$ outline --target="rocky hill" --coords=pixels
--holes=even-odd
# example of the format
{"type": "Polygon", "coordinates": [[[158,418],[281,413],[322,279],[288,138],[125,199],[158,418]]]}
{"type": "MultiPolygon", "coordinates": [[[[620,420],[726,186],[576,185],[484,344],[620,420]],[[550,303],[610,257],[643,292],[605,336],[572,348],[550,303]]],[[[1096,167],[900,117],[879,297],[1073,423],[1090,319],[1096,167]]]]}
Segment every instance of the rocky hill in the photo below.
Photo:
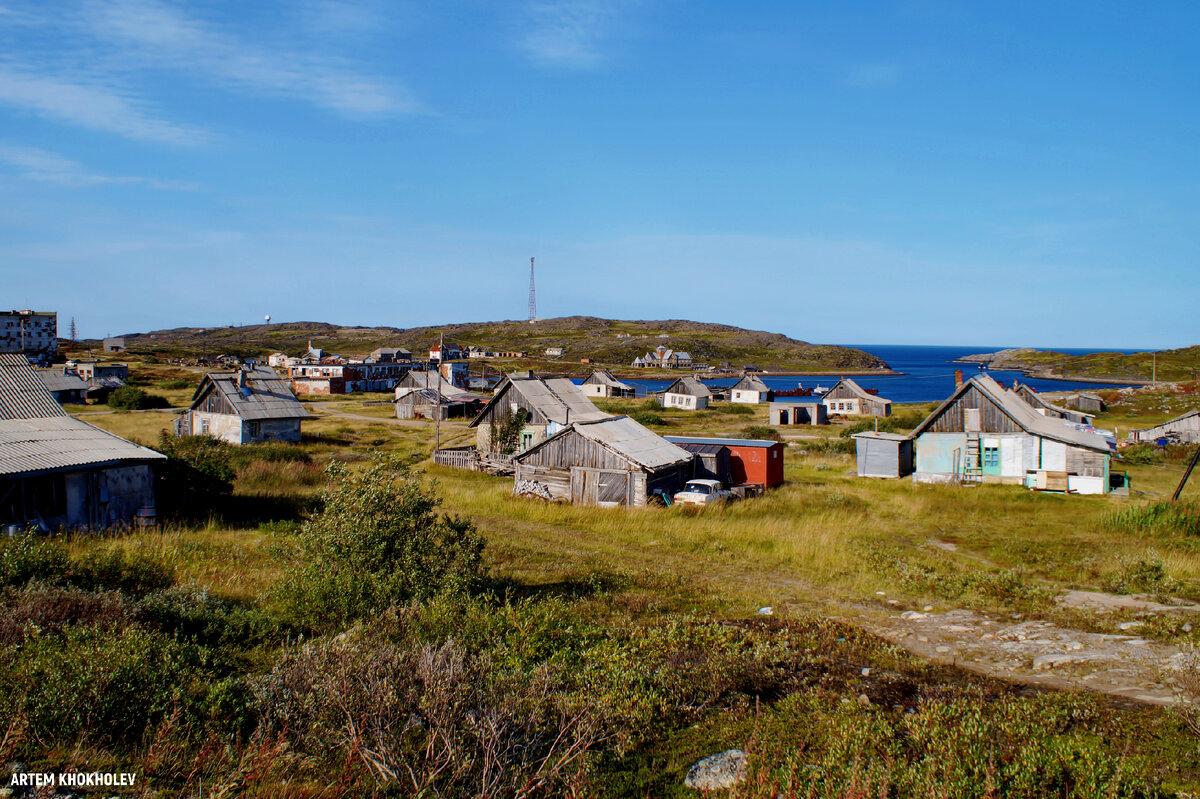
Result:
{"type": "Polygon", "coordinates": [[[982,353],[961,358],[960,362],[987,364],[992,369],[1021,371],[1032,377],[1135,383],[1149,382],[1156,376],[1159,381],[1195,380],[1200,368],[1200,345],[1177,349],[1129,354],[1106,352],[1075,355],[1024,348],[1003,350],[995,353],[982,353]]]}
{"type": "Polygon", "coordinates": [[[568,317],[527,322],[511,321],[454,324],[404,329],[389,327],[349,327],[317,322],[301,322],[233,327],[181,328],[124,335],[130,352],[167,357],[188,357],[226,353],[249,357],[281,352],[300,355],[309,344],[345,356],[363,356],[379,346],[401,346],[422,354],[444,334],[446,342],[505,350],[526,350],[533,360],[543,361],[546,348],[563,347],[566,351],[560,363],[578,365],[581,358],[590,358],[594,363],[626,367],[637,357],[661,345],[690,353],[695,361],[718,365],[726,362],[738,367],[749,363],[772,371],[863,371],[888,369],[886,362],[859,349],[832,345],[815,345],[775,333],[742,329],[732,326],[681,320],[643,321],[608,320],[591,317],[568,317]]]}

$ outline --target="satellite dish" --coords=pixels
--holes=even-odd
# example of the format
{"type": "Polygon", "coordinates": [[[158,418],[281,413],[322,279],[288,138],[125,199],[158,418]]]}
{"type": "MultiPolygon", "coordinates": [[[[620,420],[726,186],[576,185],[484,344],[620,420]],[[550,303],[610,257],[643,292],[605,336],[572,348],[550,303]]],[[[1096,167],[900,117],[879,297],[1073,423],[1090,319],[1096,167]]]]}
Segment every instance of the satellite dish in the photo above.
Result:
{"type": "Polygon", "coordinates": [[[268,325],[269,324],[271,320],[271,316],[268,314],[269,315],[265,315],[265,321],[268,325]]]}

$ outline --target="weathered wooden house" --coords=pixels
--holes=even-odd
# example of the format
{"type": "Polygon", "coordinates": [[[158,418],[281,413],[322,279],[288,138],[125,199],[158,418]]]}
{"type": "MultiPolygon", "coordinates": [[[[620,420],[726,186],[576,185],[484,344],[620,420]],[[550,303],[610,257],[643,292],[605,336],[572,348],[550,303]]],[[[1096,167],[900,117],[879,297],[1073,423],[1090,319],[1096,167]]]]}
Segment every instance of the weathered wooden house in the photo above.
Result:
{"type": "Polygon", "coordinates": [[[210,435],[233,444],[242,444],[278,441],[297,442],[301,439],[301,422],[311,417],[283,379],[272,370],[264,367],[241,367],[235,372],[206,374],[196,390],[189,409],[176,420],[175,431],[178,436],[210,435]]]}
{"type": "Polygon", "coordinates": [[[1091,426],[1094,421],[1095,414],[1074,409],[1057,406],[1049,402],[1042,397],[1032,387],[1018,381],[1014,381],[1013,392],[1038,412],[1048,417],[1064,419],[1073,423],[1091,426]]]}
{"type": "Polygon", "coordinates": [[[729,390],[731,403],[758,404],[769,402],[774,399],[773,393],[769,388],[759,377],[752,375],[747,375],[738,380],[729,390]]]}
{"type": "Polygon", "coordinates": [[[914,479],[927,482],[949,482],[970,481],[1024,484],[1034,488],[1055,485],[1074,493],[1102,494],[1109,492],[1111,445],[1107,439],[1090,428],[1040,414],[1016,394],[1002,387],[988,375],[980,375],[961,385],[909,435],[913,439],[914,479]]]}
{"type": "Polygon", "coordinates": [[[891,413],[891,401],[880,397],[875,393],[864,389],[852,379],[843,378],[825,393],[822,399],[828,414],[873,416],[886,417],[891,413]]]}
{"type": "Polygon", "coordinates": [[[492,397],[470,425],[477,430],[477,447],[480,452],[494,452],[492,437],[492,426],[503,424],[511,413],[521,417],[522,423],[515,452],[523,452],[537,445],[570,424],[601,420],[612,416],[595,407],[576,384],[565,378],[550,378],[543,380],[526,372],[507,375],[498,385],[492,397]]]}
{"type": "Polygon", "coordinates": [[[464,401],[480,400],[481,398],[462,387],[452,382],[437,371],[410,371],[399,380],[395,388],[395,395],[398,399],[410,390],[417,389],[427,389],[435,392],[440,391],[443,397],[464,401]]]}
{"type": "Polygon", "coordinates": [[[661,393],[661,403],[664,408],[668,408],[688,410],[699,410],[707,408],[712,398],[712,393],[709,388],[694,377],[686,376],[677,379],[661,393]]]}
{"type": "Polygon", "coordinates": [[[829,424],[825,403],[818,401],[784,400],[775,400],[769,404],[769,420],[771,425],[778,426],[811,425],[825,425],[829,424]]]}
{"type": "Polygon", "coordinates": [[[394,402],[396,417],[400,419],[444,419],[472,417],[484,403],[483,398],[472,395],[464,399],[459,391],[453,396],[439,395],[436,390],[426,389],[397,389],[397,396],[394,402]]]}
{"type": "Polygon", "coordinates": [[[608,370],[597,370],[581,383],[581,389],[586,396],[600,398],[625,397],[636,397],[636,390],[631,386],[618,380],[608,370]]]}
{"type": "Polygon", "coordinates": [[[1105,403],[1101,397],[1091,393],[1081,392],[1069,396],[1062,402],[1068,408],[1087,412],[1091,414],[1098,414],[1104,412],[1106,409],[1105,403]]]}
{"type": "Polygon", "coordinates": [[[0,526],[36,527],[45,531],[63,528],[97,530],[134,524],[140,518],[154,518],[155,509],[153,463],[166,459],[162,454],[132,443],[68,415],[31,368],[25,355],[0,354],[0,526]]]}
{"type": "Polygon", "coordinates": [[[730,468],[729,483],[733,485],[760,485],[768,488],[782,484],[784,480],[784,458],[785,446],[782,442],[767,440],[671,436],[665,436],[666,441],[681,446],[692,444],[711,444],[724,446],[729,450],[730,468]]]}
{"type": "Polygon", "coordinates": [[[514,488],[522,494],[536,487],[551,497],[586,505],[643,506],[655,492],[673,493],[692,473],[693,454],[666,441],[627,416],[613,416],[586,421],[573,421],[547,438],[514,457],[514,488]]]}
{"type": "Polygon", "coordinates": [[[1128,437],[1130,441],[1138,443],[1178,442],[1183,443],[1200,443],[1200,409],[1194,409],[1152,428],[1131,430],[1128,437]]]}
{"type": "Polygon", "coordinates": [[[857,473],[859,477],[888,478],[898,478],[907,476],[913,472],[913,441],[908,435],[884,432],[862,432],[854,435],[857,461],[857,473]]]}

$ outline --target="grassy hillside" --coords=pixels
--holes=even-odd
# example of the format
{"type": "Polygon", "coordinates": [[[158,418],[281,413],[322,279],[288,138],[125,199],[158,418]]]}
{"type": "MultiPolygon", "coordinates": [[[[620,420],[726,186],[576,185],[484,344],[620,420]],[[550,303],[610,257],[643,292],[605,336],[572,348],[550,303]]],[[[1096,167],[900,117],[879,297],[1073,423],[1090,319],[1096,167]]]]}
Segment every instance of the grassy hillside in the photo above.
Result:
{"type": "Polygon", "coordinates": [[[566,347],[562,361],[578,364],[583,357],[598,363],[628,366],[634,359],[661,344],[691,354],[695,360],[717,365],[726,361],[737,366],[753,364],[765,369],[805,371],[837,370],[852,371],[888,368],[882,360],[858,349],[829,345],[814,345],[779,334],[684,320],[646,321],[607,320],[591,317],[568,317],[535,322],[509,321],[459,324],[403,329],[388,327],[344,327],[326,323],[308,322],[210,328],[180,328],[124,336],[131,351],[173,357],[226,353],[257,357],[279,351],[294,355],[303,352],[310,340],[314,346],[346,356],[362,356],[379,346],[403,346],[417,353],[426,352],[442,333],[448,342],[507,350],[525,350],[539,358],[547,347],[566,347]]]}
{"type": "Polygon", "coordinates": [[[1128,354],[1106,352],[1076,355],[1022,348],[964,357],[962,361],[989,363],[992,369],[1021,370],[1035,377],[1089,379],[1117,382],[1148,382],[1154,379],[1156,362],[1158,381],[1194,380],[1200,369],[1200,345],[1180,349],[1128,354]]]}

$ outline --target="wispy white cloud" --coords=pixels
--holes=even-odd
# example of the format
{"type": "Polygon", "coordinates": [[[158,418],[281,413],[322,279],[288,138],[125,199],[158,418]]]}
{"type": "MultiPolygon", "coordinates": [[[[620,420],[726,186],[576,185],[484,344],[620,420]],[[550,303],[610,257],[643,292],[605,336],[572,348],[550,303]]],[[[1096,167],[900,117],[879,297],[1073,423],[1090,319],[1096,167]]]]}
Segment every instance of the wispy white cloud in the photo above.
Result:
{"type": "Polygon", "coordinates": [[[192,184],[174,181],[166,181],[143,177],[102,175],[89,171],[82,164],[55,153],[40,148],[16,146],[0,143],[0,161],[12,168],[25,178],[71,187],[88,187],[104,185],[139,185],[155,189],[184,191],[198,188],[192,184]]]}
{"type": "Polygon", "coordinates": [[[0,65],[0,103],[19,108],[53,120],[77,125],[95,130],[113,133],[136,140],[181,145],[196,145],[209,140],[209,134],[199,128],[169,121],[154,114],[142,103],[113,86],[97,81],[90,82],[74,81],[32,71],[0,65]]]}
{"type": "Polygon", "coordinates": [[[543,64],[583,69],[595,67],[604,61],[605,55],[602,46],[611,38],[622,19],[623,14],[631,4],[631,0],[533,0],[526,8],[521,23],[520,47],[531,58],[543,64]]]}
{"type": "Polygon", "coordinates": [[[126,57],[140,60],[147,66],[173,68],[249,94],[292,97],[347,116],[369,117],[397,113],[413,113],[425,110],[406,90],[355,69],[348,60],[312,49],[303,51],[255,44],[186,13],[180,8],[158,0],[94,0],[87,5],[84,18],[96,37],[118,45],[126,57]]]}

